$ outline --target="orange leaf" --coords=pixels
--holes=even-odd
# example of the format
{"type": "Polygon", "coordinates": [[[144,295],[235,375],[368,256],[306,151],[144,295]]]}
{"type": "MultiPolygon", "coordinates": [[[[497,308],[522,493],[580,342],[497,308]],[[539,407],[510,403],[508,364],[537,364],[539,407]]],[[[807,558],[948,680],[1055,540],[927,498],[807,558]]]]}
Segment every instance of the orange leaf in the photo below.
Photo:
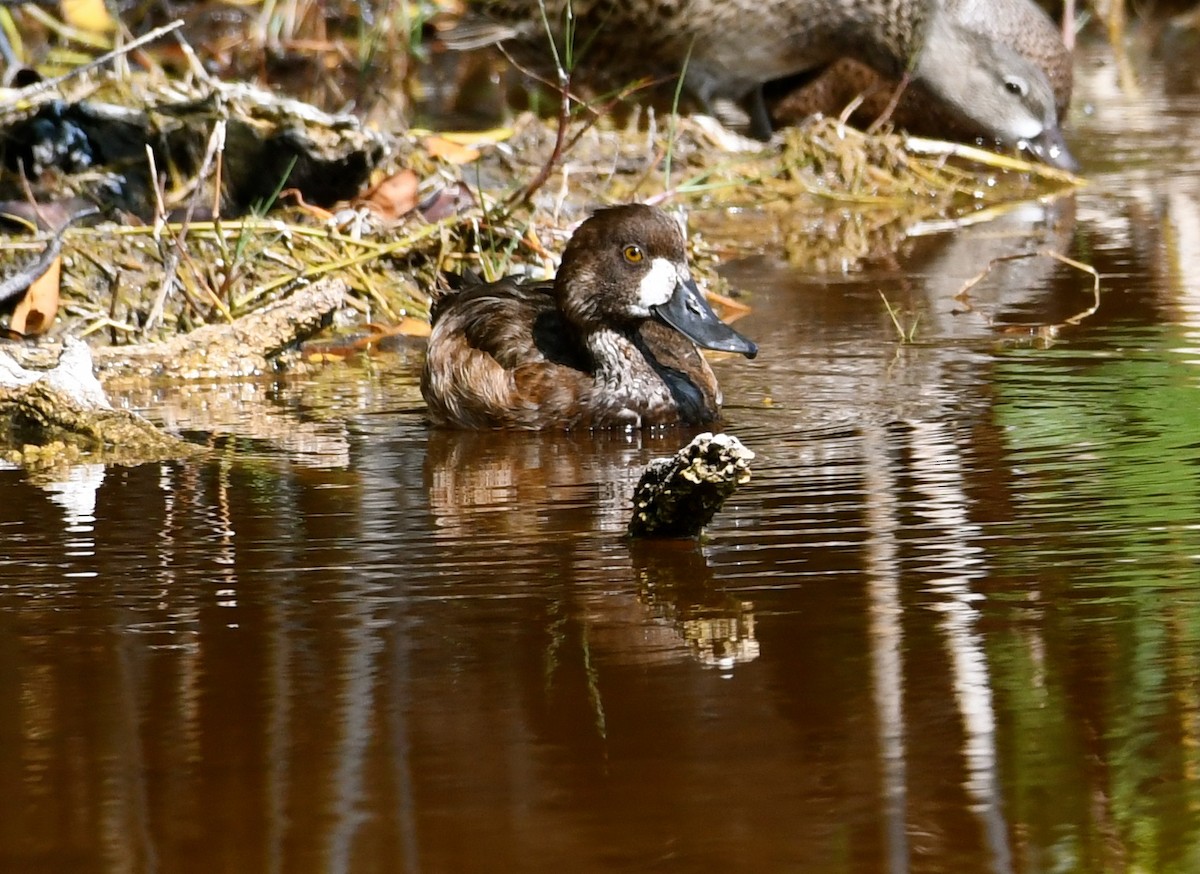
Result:
{"type": "Polygon", "coordinates": [[[419,180],[416,173],[407,168],[383,180],[365,193],[359,201],[386,219],[397,219],[416,208],[419,180]]]}
{"type": "Polygon", "coordinates": [[[402,335],[416,337],[428,337],[431,331],[431,327],[428,320],[414,318],[405,316],[396,328],[396,332],[402,335]]]}
{"type": "Polygon", "coordinates": [[[376,343],[380,340],[399,336],[410,337],[428,337],[431,332],[431,323],[426,319],[421,319],[408,316],[403,316],[398,324],[382,324],[374,322],[364,325],[371,333],[365,340],[368,345],[376,343]]]}
{"type": "Polygon", "coordinates": [[[58,309],[61,277],[61,257],[54,259],[44,273],[31,283],[25,295],[15,308],[10,321],[10,329],[24,335],[34,335],[44,333],[52,324],[58,309]]]}
{"type": "Polygon", "coordinates": [[[705,293],[709,303],[718,310],[720,318],[727,322],[733,322],[751,312],[752,308],[748,305],[737,300],[707,289],[705,293]]]}
{"type": "Polygon", "coordinates": [[[477,148],[459,143],[442,136],[429,136],[422,139],[422,144],[431,157],[443,159],[453,164],[462,164],[469,163],[478,159],[481,153],[477,148]]]}

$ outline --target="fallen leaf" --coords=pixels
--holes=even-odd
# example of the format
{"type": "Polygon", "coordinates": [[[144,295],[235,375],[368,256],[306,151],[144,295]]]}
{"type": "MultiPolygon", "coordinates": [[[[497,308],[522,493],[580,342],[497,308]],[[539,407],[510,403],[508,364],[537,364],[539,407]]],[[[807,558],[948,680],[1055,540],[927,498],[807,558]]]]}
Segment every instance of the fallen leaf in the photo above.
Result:
{"type": "Polygon", "coordinates": [[[370,189],[357,201],[386,219],[398,219],[414,209],[417,205],[419,180],[417,174],[409,169],[404,169],[385,179],[370,189]]]}
{"type": "Polygon", "coordinates": [[[428,338],[431,328],[428,320],[405,316],[395,325],[368,323],[362,326],[363,333],[330,338],[319,338],[307,341],[301,346],[305,360],[316,363],[340,360],[374,349],[387,346],[389,341],[394,341],[398,338],[428,338]]]}
{"type": "Polygon", "coordinates": [[[727,296],[707,289],[706,294],[708,302],[718,310],[721,318],[727,322],[733,322],[751,312],[752,308],[748,305],[727,296]]]}
{"type": "Polygon", "coordinates": [[[17,305],[10,320],[10,330],[29,336],[44,333],[52,324],[58,310],[61,279],[61,257],[54,259],[45,272],[31,283],[25,295],[17,305]]]}
{"type": "Polygon", "coordinates": [[[468,188],[462,183],[455,183],[445,188],[441,188],[435,191],[421,202],[418,207],[421,214],[427,221],[435,222],[464,211],[474,205],[475,201],[468,188]]]}
{"type": "Polygon", "coordinates": [[[108,11],[103,0],[60,0],[60,7],[63,20],[68,24],[80,30],[98,34],[110,33],[116,30],[116,23],[108,11]]]}
{"type": "Polygon", "coordinates": [[[431,332],[430,322],[426,319],[420,319],[408,316],[403,316],[398,324],[383,324],[372,322],[365,325],[370,334],[363,340],[368,346],[382,339],[400,336],[409,337],[428,337],[431,332]]]}
{"type": "Polygon", "coordinates": [[[481,154],[478,148],[456,142],[446,137],[440,136],[428,136],[422,140],[422,145],[432,157],[444,160],[453,164],[465,164],[477,160],[481,154]]]}
{"type": "Polygon", "coordinates": [[[396,333],[406,336],[421,337],[428,337],[431,332],[431,327],[428,320],[404,316],[395,330],[396,333]]]}

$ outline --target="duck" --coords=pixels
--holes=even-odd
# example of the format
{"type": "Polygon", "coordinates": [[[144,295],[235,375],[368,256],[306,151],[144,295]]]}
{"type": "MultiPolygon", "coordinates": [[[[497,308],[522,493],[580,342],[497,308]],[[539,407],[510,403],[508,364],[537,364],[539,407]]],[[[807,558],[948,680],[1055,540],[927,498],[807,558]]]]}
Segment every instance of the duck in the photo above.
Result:
{"type": "Polygon", "coordinates": [[[757,345],[720,320],[690,273],[681,224],[661,209],[642,203],[599,208],[577,228],[565,246],[556,275],[549,281],[532,281],[512,276],[489,282],[469,275],[457,277],[454,289],[435,303],[420,387],[434,426],[482,430],[642,429],[676,425],[705,425],[719,420],[722,397],[716,378],[698,347],[755,357],[757,345]]]}
{"type": "MultiPolygon", "coordinates": [[[[888,105],[901,83],[886,79],[862,62],[849,58],[842,58],[821,69],[766,85],[768,108],[773,123],[786,125],[799,122],[815,114],[838,115],[856,99],[862,99],[851,117],[855,123],[867,125],[884,116],[896,126],[914,134],[967,141],[988,138],[988,131],[935,98],[920,84],[903,88],[888,117],[888,105]]],[[[1053,19],[1039,6],[1026,2],[982,2],[978,0],[944,0],[946,9],[958,25],[977,32],[1027,60],[1042,72],[1053,93],[1056,119],[1064,118],[1068,110],[1073,89],[1073,57],[1053,19]]],[[[1057,156],[1062,169],[1078,170],[1067,150],[1057,156]]]]}
{"type": "Polygon", "coordinates": [[[1022,39],[978,25],[1001,6],[1023,15],[1037,9],[1032,0],[468,0],[469,14],[448,39],[450,46],[464,48],[499,42],[525,47],[521,59],[545,70],[548,60],[573,65],[571,87],[590,79],[603,88],[626,85],[640,78],[674,82],[682,73],[685,87],[705,111],[719,115],[721,106],[739,102],[748,114],[751,134],[766,139],[774,130],[761,90],[768,83],[824,68],[841,58],[855,59],[890,81],[906,78],[941,108],[1003,144],[1026,149],[1039,160],[1069,170],[1076,166],[1062,135],[1053,88],[1042,68],[1011,46],[1022,39]],[[555,40],[553,52],[547,44],[547,26],[555,40]]]}

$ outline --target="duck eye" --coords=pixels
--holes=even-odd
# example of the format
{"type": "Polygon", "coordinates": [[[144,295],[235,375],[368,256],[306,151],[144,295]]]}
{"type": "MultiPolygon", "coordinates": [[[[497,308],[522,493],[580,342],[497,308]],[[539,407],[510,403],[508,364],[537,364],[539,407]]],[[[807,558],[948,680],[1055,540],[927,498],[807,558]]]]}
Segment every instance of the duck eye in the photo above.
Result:
{"type": "Polygon", "coordinates": [[[623,249],[623,256],[628,263],[635,264],[639,263],[644,259],[644,254],[642,250],[638,245],[626,245],[623,249]]]}
{"type": "Polygon", "coordinates": [[[1004,81],[1004,87],[1007,92],[1012,95],[1024,97],[1028,90],[1028,86],[1022,79],[1015,77],[1007,77],[1004,81]]]}

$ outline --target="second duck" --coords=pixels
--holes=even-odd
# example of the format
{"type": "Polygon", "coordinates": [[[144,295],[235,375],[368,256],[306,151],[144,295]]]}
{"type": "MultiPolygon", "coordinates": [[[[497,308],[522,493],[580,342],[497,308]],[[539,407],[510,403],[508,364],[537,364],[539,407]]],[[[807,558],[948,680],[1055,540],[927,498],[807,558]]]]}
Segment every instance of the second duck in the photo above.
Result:
{"type": "Polygon", "coordinates": [[[1045,71],[1020,49],[1036,33],[1009,32],[1005,22],[1041,21],[1045,16],[1032,0],[468,0],[473,20],[460,25],[461,36],[451,40],[461,47],[508,40],[527,49],[522,59],[538,67],[540,60],[572,58],[574,77],[599,80],[600,90],[623,86],[642,77],[673,80],[683,73],[686,87],[706,110],[713,113],[722,101],[741,101],[749,112],[752,132],[765,138],[772,127],[761,93],[763,84],[818,70],[842,57],[859,61],[891,81],[907,77],[927,94],[932,106],[1005,145],[1023,147],[1047,163],[1070,170],[1075,164],[1061,135],[1054,91],[1045,71]],[[553,53],[547,46],[547,26],[558,45],[553,53]]]}

